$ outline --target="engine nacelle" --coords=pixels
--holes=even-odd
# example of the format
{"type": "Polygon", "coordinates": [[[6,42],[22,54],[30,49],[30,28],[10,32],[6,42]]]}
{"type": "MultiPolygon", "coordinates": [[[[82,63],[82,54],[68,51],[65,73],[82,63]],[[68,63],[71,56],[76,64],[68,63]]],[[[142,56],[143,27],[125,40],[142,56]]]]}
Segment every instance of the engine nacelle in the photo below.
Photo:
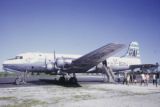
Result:
{"type": "Polygon", "coordinates": [[[54,65],[52,63],[48,63],[46,66],[47,70],[53,70],[54,69],[54,65]]]}
{"type": "Polygon", "coordinates": [[[72,59],[66,58],[58,58],[56,62],[56,66],[60,68],[65,68],[69,66],[72,62],[72,59]]]}

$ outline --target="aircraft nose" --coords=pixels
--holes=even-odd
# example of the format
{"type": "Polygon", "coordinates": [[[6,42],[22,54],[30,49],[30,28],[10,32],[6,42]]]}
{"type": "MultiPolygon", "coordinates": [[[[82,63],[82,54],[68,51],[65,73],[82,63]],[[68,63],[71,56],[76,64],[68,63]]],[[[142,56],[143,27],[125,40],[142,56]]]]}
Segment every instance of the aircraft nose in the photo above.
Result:
{"type": "Polygon", "coordinates": [[[11,62],[13,61],[7,60],[5,61],[4,61],[2,65],[3,65],[3,69],[5,70],[12,69],[14,68],[14,64],[11,62]]]}
{"type": "Polygon", "coordinates": [[[5,60],[2,65],[4,70],[9,71],[19,70],[20,67],[19,67],[21,63],[19,61],[13,60],[5,60]]]}
{"type": "Polygon", "coordinates": [[[7,60],[3,62],[3,68],[4,70],[9,67],[10,64],[8,60],[7,60]]]}

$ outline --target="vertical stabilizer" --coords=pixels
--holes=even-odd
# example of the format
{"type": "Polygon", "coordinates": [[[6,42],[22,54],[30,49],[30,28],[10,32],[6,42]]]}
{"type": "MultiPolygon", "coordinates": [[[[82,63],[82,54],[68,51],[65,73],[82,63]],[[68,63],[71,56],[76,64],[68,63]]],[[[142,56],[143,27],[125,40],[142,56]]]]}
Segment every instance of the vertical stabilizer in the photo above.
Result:
{"type": "Polygon", "coordinates": [[[129,46],[128,50],[125,56],[128,57],[133,57],[140,58],[140,51],[138,50],[140,50],[138,42],[131,42],[129,46]]]}

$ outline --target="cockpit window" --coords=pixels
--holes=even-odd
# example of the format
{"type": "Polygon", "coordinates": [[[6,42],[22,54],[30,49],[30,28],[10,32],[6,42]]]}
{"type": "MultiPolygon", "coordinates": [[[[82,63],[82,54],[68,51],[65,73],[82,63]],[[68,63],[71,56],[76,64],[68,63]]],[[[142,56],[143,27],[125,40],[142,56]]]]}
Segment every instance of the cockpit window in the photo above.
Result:
{"type": "Polygon", "coordinates": [[[10,60],[21,59],[23,59],[23,56],[17,56],[14,58],[8,59],[10,60]]]}
{"type": "Polygon", "coordinates": [[[16,56],[16,59],[23,59],[23,56],[16,56]]]}
{"type": "Polygon", "coordinates": [[[20,56],[19,59],[23,59],[23,56],[20,56]]]}

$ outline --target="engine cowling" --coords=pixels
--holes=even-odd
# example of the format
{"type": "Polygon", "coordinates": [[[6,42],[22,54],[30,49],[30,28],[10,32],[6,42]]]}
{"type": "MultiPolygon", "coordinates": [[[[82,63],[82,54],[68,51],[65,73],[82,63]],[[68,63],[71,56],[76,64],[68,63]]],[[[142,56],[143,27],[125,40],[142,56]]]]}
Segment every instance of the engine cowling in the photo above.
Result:
{"type": "Polygon", "coordinates": [[[56,61],[56,66],[60,68],[65,68],[69,66],[70,64],[71,66],[72,60],[73,59],[65,58],[58,58],[56,61]]]}
{"type": "Polygon", "coordinates": [[[54,65],[52,63],[48,63],[46,66],[47,70],[53,70],[54,69],[54,65]]]}

